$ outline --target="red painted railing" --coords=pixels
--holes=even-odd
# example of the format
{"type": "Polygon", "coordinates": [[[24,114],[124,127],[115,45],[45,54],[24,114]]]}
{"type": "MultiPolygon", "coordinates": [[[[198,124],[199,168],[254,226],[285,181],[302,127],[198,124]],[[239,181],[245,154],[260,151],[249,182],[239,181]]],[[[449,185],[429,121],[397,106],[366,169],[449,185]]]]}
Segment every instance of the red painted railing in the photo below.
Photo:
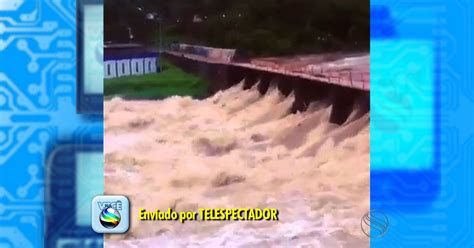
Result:
{"type": "Polygon", "coordinates": [[[178,52],[168,51],[169,53],[186,57],[190,59],[212,63],[226,64],[251,68],[258,70],[270,71],[287,75],[300,77],[312,80],[316,80],[348,87],[360,89],[368,91],[370,90],[370,71],[345,70],[331,70],[324,71],[321,66],[316,70],[314,66],[308,65],[300,67],[280,65],[269,61],[253,61],[250,63],[233,63],[235,62],[217,60],[213,58],[209,58],[192,54],[186,54],[178,52]]]}

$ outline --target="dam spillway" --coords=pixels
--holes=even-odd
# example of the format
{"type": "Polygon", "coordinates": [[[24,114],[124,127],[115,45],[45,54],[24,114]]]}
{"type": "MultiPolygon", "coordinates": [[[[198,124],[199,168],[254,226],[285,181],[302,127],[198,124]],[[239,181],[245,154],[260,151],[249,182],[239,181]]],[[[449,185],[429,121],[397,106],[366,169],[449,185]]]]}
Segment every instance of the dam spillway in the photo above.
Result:
{"type": "Polygon", "coordinates": [[[234,61],[227,59],[212,58],[194,54],[172,51],[167,51],[163,56],[185,71],[199,76],[207,80],[210,84],[210,94],[227,89],[243,81],[243,89],[249,89],[256,84],[260,93],[264,95],[271,85],[277,86],[281,93],[287,97],[292,91],[295,98],[290,112],[305,111],[311,102],[326,100],[333,105],[330,119],[330,123],[343,124],[356,107],[362,116],[370,110],[370,89],[369,56],[365,54],[350,57],[342,54],[326,55],[318,55],[289,59],[270,58],[241,61],[234,61]]]}
{"type": "MultiPolygon", "coordinates": [[[[132,223],[126,238],[108,237],[107,243],[115,247],[148,246],[158,243],[171,246],[186,246],[198,244],[214,248],[226,242],[246,246],[264,246],[270,244],[278,247],[288,243],[285,237],[289,230],[297,230],[293,243],[303,245],[318,239],[322,247],[347,246],[368,247],[370,242],[360,230],[360,214],[370,207],[370,101],[368,88],[358,88],[357,84],[343,85],[344,80],[328,82],[315,76],[328,78],[327,69],[335,66],[322,63],[305,66],[289,61],[263,59],[247,62],[225,61],[166,51],[168,61],[189,73],[199,76],[209,82],[209,98],[198,99],[187,96],[171,96],[164,99],[145,100],[114,98],[104,103],[105,177],[107,194],[126,193],[135,204],[131,206],[131,219],[138,219],[138,207],[149,206],[159,209],[173,208],[177,211],[196,211],[200,207],[276,207],[283,217],[281,221],[272,223],[256,222],[249,226],[247,222],[188,222],[185,226],[181,223],[159,222],[132,223]],[[318,75],[303,75],[306,68],[318,75]]],[[[342,79],[347,70],[336,71],[342,79]]],[[[340,68],[348,65],[336,63],[340,68]]]]}

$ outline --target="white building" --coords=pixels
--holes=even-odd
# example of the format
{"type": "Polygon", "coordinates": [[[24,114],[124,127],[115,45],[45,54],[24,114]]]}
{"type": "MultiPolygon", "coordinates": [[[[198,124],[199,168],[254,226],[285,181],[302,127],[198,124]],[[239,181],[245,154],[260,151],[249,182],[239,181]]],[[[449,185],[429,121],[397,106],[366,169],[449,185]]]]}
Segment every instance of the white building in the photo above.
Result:
{"type": "Polygon", "coordinates": [[[158,53],[145,48],[137,44],[116,44],[112,45],[104,45],[104,77],[107,79],[128,76],[149,74],[158,72],[157,64],[158,60],[158,53]]]}

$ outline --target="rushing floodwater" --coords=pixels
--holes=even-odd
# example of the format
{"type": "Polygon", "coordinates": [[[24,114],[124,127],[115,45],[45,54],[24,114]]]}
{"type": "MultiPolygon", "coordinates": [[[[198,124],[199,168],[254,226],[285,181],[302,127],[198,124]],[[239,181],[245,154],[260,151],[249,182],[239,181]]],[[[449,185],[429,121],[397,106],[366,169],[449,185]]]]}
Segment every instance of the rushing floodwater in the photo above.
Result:
{"type": "Polygon", "coordinates": [[[127,234],[106,236],[106,247],[295,247],[307,245],[311,247],[370,247],[369,240],[360,230],[360,218],[370,208],[369,133],[369,113],[360,117],[356,108],[344,125],[338,126],[328,122],[331,109],[328,101],[313,103],[305,113],[288,114],[294,99],[292,95],[285,98],[275,89],[271,89],[262,97],[255,88],[245,91],[238,85],[205,100],[196,100],[186,97],[173,97],[158,101],[128,101],[116,99],[105,102],[105,180],[106,194],[125,194],[131,199],[131,228],[127,234]],[[170,206],[177,210],[196,210],[200,207],[212,208],[217,207],[270,207],[279,209],[279,222],[164,222],[138,222],[138,208],[167,210],[170,206]]]}

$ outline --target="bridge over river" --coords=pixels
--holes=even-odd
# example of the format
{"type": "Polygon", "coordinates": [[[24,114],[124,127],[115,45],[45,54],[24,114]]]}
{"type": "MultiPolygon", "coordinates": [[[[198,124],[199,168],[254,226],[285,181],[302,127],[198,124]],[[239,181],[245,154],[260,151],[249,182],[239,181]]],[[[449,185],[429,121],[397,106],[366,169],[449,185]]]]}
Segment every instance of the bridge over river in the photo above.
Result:
{"type": "Polygon", "coordinates": [[[235,50],[198,47],[194,49],[175,49],[166,51],[164,56],[181,68],[186,71],[200,76],[208,80],[211,85],[210,89],[211,93],[226,89],[244,80],[244,89],[248,89],[257,84],[258,89],[263,95],[271,85],[276,85],[284,95],[289,95],[292,91],[295,95],[295,101],[292,108],[292,112],[305,111],[311,102],[327,99],[332,103],[333,107],[331,119],[333,123],[342,124],[355,107],[363,109],[368,113],[370,106],[370,57],[368,53],[339,53],[285,57],[279,57],[244,59],[235,58],[235,50]],[[206,53],[200,52],[202,48],[206,53]],[[212,52],[207,52],[207,48],[212,52]]]}
{"type": "Polygon", "coordinates": [[[286,57],[278,57],[251,59],[245,62],[239,62],[212,57],[207,57],[199,55],[174,51],[167,51],[168,54],[206,63],[217,64],[222,64],[236,66],[275,73],[312,80],[334,84],[366,91],[370,91],[370,55],[367,53],[351,53],[353,54],[338,53],[318,55],[310,55],[286,57]]]}

